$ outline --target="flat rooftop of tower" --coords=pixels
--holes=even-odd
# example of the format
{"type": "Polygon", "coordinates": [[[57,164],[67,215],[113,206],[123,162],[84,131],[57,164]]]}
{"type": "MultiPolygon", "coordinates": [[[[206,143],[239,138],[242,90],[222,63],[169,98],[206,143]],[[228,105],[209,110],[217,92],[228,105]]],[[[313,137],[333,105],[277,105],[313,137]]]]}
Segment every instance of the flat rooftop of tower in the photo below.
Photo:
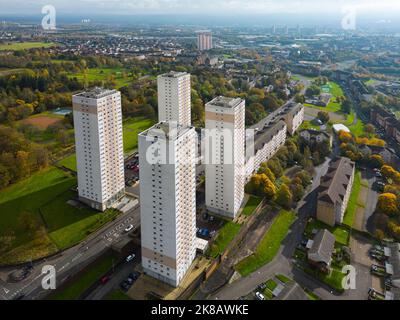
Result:
{"type": "Polygon", "coordinates": [[[182,126],[172,122],[161,122],[156,124],[147,130],[139,134],[140,136],[144,136],[144,137],[148,136],[153,137],[164,138],[164,137],[169,140],[173,140],[178,138],[186,133],[191,129],[194,127],[192,127],[182,126]]]}
{"type": "Polygon", "coordinates": [[[92,89],[84,92],[79,93],[73,96],[80,97],[82,97],[92,99],[100,99],[113,94],[117,93],[119,91],[115,90],[107,89],[99,87],[96,87],[92,89]]]}
{"type": "Polygon", "coordinates": [[[186,72],[180,72],[174,71],[170,71],[170,72],[160,75],[159,76],[159,77],[164,78],[177,78],[188,75],[188,73],[186,72]]]}
{"type": "Polygon", "coordinates": [[[207,103],[206,106],[215,106],[220,107],[227,108],[231,109],[236,107],[242,103],[244,101],[240,98],[233,98],[221,96],[220,96],[207,103]]]}

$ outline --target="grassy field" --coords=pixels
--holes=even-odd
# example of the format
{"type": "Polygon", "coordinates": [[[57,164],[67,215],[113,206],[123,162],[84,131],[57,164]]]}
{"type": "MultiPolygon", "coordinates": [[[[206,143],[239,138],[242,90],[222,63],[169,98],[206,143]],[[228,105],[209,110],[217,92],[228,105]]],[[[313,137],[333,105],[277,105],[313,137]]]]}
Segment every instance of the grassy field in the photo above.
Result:
{"type": "Polygon", "coordinates": [[[358,201],[359,195],[362,185],[362,183],[361,172],[357,171],[355,175],[354,183],[346,212],[344,217],[343,224],[349,226],[349,227],[353,227],[354,222],[357,208],[359,205],[363,206],[366,204],[359,204],[358,201]]]}
{"type": "Polygon", "coordinates": [[[115,87],[120,88],[129,85],[132,81],[132,77],[129,76],[129,72],[122,68],[91,68],[86,71],[86,73],[79,73],[67,74],[71,78],[76,78],[81,81],[93,82],[96,81],[107,81],[111,80],[115,82],[115,87]]]}
{"type": "Polygon", "coordinates": [[[214,258],[216,257],[223,252],[238,233],[241,229],[241,225],[231,222],[227,222],[220,230],[216,239],[212,244],[210,248],[207,253],[210,256],[214,258]]]}
{"type": "Polygon", "coordinates": [[[45,227],[44,221],[40,215],[39,209],[44,206],[55,197],[62,194],[76,184],[76,179],[55,168],[51,168],[37,173],[30,178],[13,185],[13,186],[4,190],[0,194],[0,234],[11,231],[14,233],[15,238],[10,247],[4,253],[0,255],[0,263],[9,264],[26,261],[28,258],[36,259],[46,255],[54,253],[58,250],[54,243],[50,239],[45,227]],[[25,222],[28,221],[34,226],[34,230],[28,229],[25,222]],[[35,233],[41,230],[46,230],[40,236],[35,233]]]}
{"type": "Polygon", "coordinates": [[[262,200],[262,198],[251,196],[245,206],[242,212],[243,215],[247,216],[251,216],[262,200]]]}
{"type": "Polygon", "coordinates": [[[67,168],[76,172],[77,170],[76,154],[73,154],[63,159],[57,163],[59,166],[63,166],[63,167],[67,168]]]}
{"type": "Polygon", "coordinates": [[[1,44],[0,47],[0,51],[13,50],[13,51],[24,50],[32,49],[37,48],[46,48],[50,47],[55,46],[55,43],[35,42],[13,42],[11,43],[5,44],[1,44]]]}
{"type": "Polygon", "coordinates": [[[52,300],[77,300],[88,289],[97,281],[111,269],[113,264],[117,261],[114,256],[110,255],[103,258],[99,261],[92,267],[89,268],[76,279],[65,287],[61,291],[56,293],[49,298],[52,300]]]}
{"type": "Polygon", "coordinates": [[[329,112],[339,112],[341,109],[341,104],[337,102],[336,103],[336,98],[345,95],[342,89],[337,83],[333,82],[329,82],[328,84],[331,88],[330,93],[332,96],[330,103],[325,107],[316,106],[311,104],[304,104],[305,106],[329,112]]]}
{"type": "Polygon", "coordinates": [[[315,228],[317,230],[326,229],[332,233],[335,237],[338,244],[347,246],[349,241],[349,231],[344,228],[340,226],[331,227],[321,222],[315,220],[307,224],[306,231],[305,231],[309,238],[313,237],[312,236],[312,232],[315,228]]]}
{"type": "Polygon", "coordinates": [[[250,274],[269,262],[271,262],[278,252],[282,242],[286,236],[292,223],[295,221],[296,217],[294,213],[282,210],[276,218],[269,229],[264,236],[253,255],[250,256],[239,262],[235,267],[236,271],[238,271],[242,276],[246,276],[250,274]]]}
{"type": "Polygon", "coordinates": [[[153,125],[155,121],[151,120],[142,118],[132,118],[125,121],[123,125],[123,132],[124,150],[126,154],[136,149],[138,145],[138,134],[143,131],[147,129],[153,125]]]}
{"type": "Polygon", "coordinates": [[[34,260],[48,255],[78,243],[107,222],[113,219],[117,214],[114,210],[101,215],[95,211],[88,208],[79,209],[66,203],[77,195],[70,190],[77,182],[75,178],[60,170],[52,167],[34,174],[30,178],[15,184],[11,187],[4,190],[0,193],[0,234],[12,231],[15,237],[10,247],[4,253],[0,254],[0,264],[10,264],[22,262],[32,259],[34,260]]]}
{"type": "Polygon", "coordinates": [[[119,301],[132,300],[130,297],[121,290],[119,289],[118,289],[109,293],[104,299],[105,300],[115,300],[119,301]]]}

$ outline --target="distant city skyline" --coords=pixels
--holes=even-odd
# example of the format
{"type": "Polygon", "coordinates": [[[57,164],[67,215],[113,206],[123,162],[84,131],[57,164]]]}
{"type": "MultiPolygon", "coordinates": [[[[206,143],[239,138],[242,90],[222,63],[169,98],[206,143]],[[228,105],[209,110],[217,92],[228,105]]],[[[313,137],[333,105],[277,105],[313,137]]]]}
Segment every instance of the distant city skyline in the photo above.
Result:
{"type": "Polygon", "coordinates": [[[396,0],[346,0],[328,1],[322,6],[321,1],[315,0],[238,0],[234,1],[230,0],[118,0],[107,1],[103,0],[55,0],[51,1],[45,0],[30,1],[22,0],[16,0],[12,2],[4,0],[0,0],[0,10],[1,14],[30,15],[36,12],[40,13],[41,8],[46,5],[52,5],[56,7],[60,13],[69,14],[77,12],[76,8],[79,7],[79,12],[83,14],[87,13],[94,14],[174,14],[178,13],[187,14],[199,13],[218,14],[246,14],[303,13],[320,13],[341,14],[343,9],[350,6],[355,7],[360,12],[373,12],[378,15],[381,13],[392,13],[400,10],[400,2],[396,0]]]}

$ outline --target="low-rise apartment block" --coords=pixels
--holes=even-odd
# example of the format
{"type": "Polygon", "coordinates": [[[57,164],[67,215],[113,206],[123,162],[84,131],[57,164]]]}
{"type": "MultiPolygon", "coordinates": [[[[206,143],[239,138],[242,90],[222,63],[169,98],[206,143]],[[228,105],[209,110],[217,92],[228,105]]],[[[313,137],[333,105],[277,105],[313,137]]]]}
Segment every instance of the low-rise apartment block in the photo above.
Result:
{"type": "Polygon", "coordinates": [[[317,219],[322,222],[332,227],[338,224],[342,224],[347,207],[354,182],[355,168],[355,163],[349,159],[344,157],[333,159],[330,165],[328,171],[325,176],[321,179],[321,183],[317,201],[317,219]]]}
{"type": "Polygon", "coordinates": [[[392,138],[398,143],[400,143],[400,122],[393,113],[380,106],[375,106],[377,107],[371,108],[370,115],[371,121],[375,124],[384,129],[386,134],[387,138],[392,138]]]}
{"type": "Polygon", "coordinates": [[[287,126],[287,130],[290,135],[294,135],[296,132],[300,127],[304,121],[304,107],[302,104],[298,103],[291,103],[289,104],[284,106],[280,112],[283,122],[284,120],[287,126]]]}
{"type": "Polygon", "coordinates": [[[256,132],[254,139],[254,154],[247,157],[246,166],[246,177],[249,179],[252,175],[258,171],[262,163],[267,161],[273,157],[276,153],[285,143],[287,135],[287,126],[285,122],[281,120],[270,123],[266,126],[265,126],[263,130],[256,132]]]}
{"type": "Polygon", "coordinates": [[[328,141],[330,146],[332,146],[333,140],[333,139],[332,135],[328,134],[327,132],[315,130],[316,129],[304,129],[306,130],[301,130],[299,133],[300,137],[310,145],[319,144],[328,141]]]}

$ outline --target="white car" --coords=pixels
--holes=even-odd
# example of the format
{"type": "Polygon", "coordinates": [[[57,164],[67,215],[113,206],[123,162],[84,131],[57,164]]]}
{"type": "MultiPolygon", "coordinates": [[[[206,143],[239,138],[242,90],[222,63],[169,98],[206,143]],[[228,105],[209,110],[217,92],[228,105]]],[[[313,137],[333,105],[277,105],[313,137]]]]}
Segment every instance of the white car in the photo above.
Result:
{"type": "Polygon", "coordinates": [[[127,228],[126,227],[124,231],[127,233],[133,230],[134,226],[133,225],[129,225],[127,228]]]}
{"type": "Polygon", "coordinates": [[[265,300],[265,299],[264,295],[259,292],[255,292],[257,293],[255,294],[257,299],[260,300],[265,300]]]}
{"type": "Polygon", "coordinates": [[[134,260],[136,256],[134,255],[136,254],[132,254],[130,255],[126,258],[126,262],[128,263],[134,260]]]}

